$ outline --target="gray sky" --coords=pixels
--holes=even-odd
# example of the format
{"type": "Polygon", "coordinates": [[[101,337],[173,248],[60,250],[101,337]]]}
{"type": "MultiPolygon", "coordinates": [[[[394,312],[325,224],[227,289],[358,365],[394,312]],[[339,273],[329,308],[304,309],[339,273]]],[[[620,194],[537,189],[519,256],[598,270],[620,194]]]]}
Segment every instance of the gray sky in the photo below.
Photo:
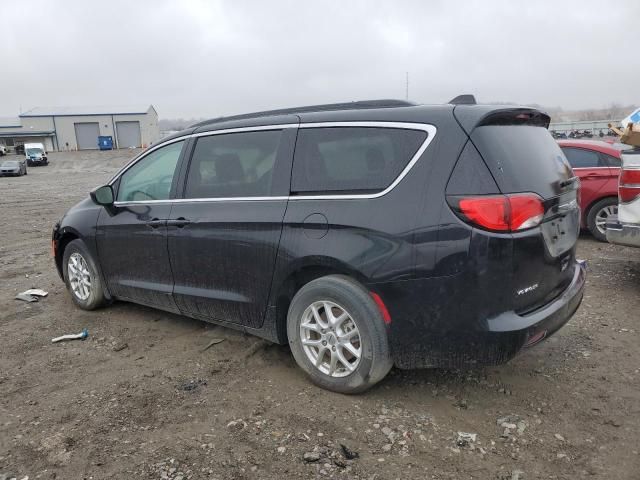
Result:
{"type": "Polygon", "coordinates": [[[0,115],[15,115],[34,106],[52,106],[154,104],[162,118],[217,116],[272,108],[361,99],[405,97],[405,71],[410,74],[409,99],[425,103],[442,103],[461,93],[474,93],[480,101],[512,101],[562,107],[566,109],[605,107],[612,103],[635,104],[639,103],[640,47],[637,34],[640,17],[640,0],[519,1],[513,0],[454,1],[172,1],[110,0],[106,2],[82,1],[59,2],[22,0],[2,2],[0,38],[0,115]]]}

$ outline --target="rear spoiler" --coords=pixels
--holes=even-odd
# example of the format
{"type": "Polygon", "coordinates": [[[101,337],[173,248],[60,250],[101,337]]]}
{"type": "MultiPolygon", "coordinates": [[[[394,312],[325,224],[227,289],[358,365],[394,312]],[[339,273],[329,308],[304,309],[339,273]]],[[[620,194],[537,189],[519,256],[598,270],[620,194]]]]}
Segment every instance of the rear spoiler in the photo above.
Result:
{"type": "Polygon", "coordinates": [[[477,127],[481,126],[496,125],[526,125],[537,126],[548,128],[550,121],[549,115],[536,109],[528,107],[508,107],[484,105],[456,105],[453,112],[454,116],[463,129],[469,134],[477,127]]]}

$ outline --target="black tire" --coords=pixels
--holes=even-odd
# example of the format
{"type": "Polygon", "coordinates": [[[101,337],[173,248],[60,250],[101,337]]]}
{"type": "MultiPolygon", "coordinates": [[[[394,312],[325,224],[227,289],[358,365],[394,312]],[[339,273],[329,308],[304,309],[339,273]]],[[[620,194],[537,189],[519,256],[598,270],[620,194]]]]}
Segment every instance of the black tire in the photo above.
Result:
{"type": "Polygon", "coordinates": [[[65,283],[73,301],[80,308],[86,310],[94,310],[106,304],[102,279],[98,272],[95,262],[82,240],[76,239],[67,244],[63,254],[63,261],[62,266],[65,283]],[[90,287],[88,297],[83,299],[74,292],[71,286],[69,270],[69,260],[74,253],[80,255],[85,261],[89,274],[90,287]]]}
{"type": "Polygon", "coordinates": [[[592,235],[598,240],[602,242],[607,242],[606,237],[606,232],[601,232],[598,228],[597,223],[598,215],[604,215],[603,210],[612,208],[613,206],[617,212],[618,200],[616,197],[607,197],[597,202],[591,206],[587,215],[587,226],[592,235]]]}
{"type": "MultiPolygon", "coordinates": [[[[368,291],[360,284],[347,276],[339,275],[330,275],[312,281],[302,287],[295,295],[290,305],[287,318],[287,331],[290,348],[296,361],[313,383],[328,390],[348,394],[360,393],[370,388],[385,377],[393,365],[388,342],[387,329],[379,309],[368,291]],[[359,362],[353,371],[345,376],[335,377],[321,371],[312,362],[305,352],[300,336],[300,325],[308,308],[316,301],[330,301],[349,315],[359,331],[361,353],[359,362]]],[[[329,350],[321,356],[332,355],[329,350]]]]}

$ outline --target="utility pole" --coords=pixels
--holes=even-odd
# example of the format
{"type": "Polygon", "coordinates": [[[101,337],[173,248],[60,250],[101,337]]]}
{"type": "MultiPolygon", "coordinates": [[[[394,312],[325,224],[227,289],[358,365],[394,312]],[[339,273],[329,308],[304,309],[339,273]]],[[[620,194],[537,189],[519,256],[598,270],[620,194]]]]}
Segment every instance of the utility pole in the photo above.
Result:
{"type": "Polygon", "coordinates": [[[408,102],[409,94],[409,72],[406,72],[406,99],[408,102]]]}

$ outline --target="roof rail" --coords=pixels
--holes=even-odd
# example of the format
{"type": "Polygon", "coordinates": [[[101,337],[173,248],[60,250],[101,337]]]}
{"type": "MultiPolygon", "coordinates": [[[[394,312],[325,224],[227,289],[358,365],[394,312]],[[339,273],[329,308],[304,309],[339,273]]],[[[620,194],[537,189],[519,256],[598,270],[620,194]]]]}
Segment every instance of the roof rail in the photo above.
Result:
{"type": "Polygon", "coordinates": [[[389,99],[383,99],[381,100],[368,100],[329,104],[271,110],[245,114],[216,118],[202,121],[190,126],[190,128],[198,127],[233,120],[238,120],[281,115],[303,113],[333,111],[343,110],[362,109],[389,108],[395,107],[414,106],[418,104],[409,101],[389,99]]]}
{"type": "Polygon", "coordinates": [[[476,105],[477,103],[475,98],[474,95],[470,94],[463,94],[457,96],[448,102],[449,104],[458,105],[476,105]]]}

